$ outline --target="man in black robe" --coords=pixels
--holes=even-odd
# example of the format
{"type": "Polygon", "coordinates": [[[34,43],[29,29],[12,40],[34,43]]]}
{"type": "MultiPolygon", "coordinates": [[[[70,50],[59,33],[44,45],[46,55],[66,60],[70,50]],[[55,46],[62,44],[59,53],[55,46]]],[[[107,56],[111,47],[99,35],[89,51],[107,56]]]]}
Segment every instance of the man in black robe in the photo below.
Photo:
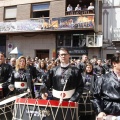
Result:
{"type": "Polygon", "coordinates": [[[98,118],[101,120],[107,115],[109,115],[120,116],[120,55],[117,54],[116,56],[115,54],[111,60],[113,68],[113,71],[100,77],[99,78],[99,79],[95,81],[95,83],[93,93],[93,98],[94,96],[93,103],[94,107],[97,114],[98,114],[98,118]]]}

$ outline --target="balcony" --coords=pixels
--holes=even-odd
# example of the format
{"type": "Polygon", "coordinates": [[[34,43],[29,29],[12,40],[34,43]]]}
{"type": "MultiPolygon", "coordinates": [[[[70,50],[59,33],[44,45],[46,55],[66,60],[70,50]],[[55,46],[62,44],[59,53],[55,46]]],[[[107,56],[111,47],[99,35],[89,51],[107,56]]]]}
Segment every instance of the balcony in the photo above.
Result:
{"type": "Polygon", "coordinates": [[[78,11],[72,10],[74,11],[66,11],[66,15],[68,16],[69,14],[69,16],[80,15],[93,15],[94,14],[94,10],[82,10],[78,11]]]}
{"type": "MultiPolygon", "coordinates": [[[[16,33],[25,32],[38,32],[55,31],[65,31],[70,30],[68,31],[73,30],[94,30],[94,14],[88,14],[86,13],[87,14],[82,16],[80,15],[76,15],[78,14],[77,12],[75,16],[70,16],[55,18],[50,19],[48,18],[43,17],[34,19],[32,17],[32,19],[16,21],[6,22],[0,22],[0,33],[14,33],[18,32],[16,33]]],[[[85,11],[87,12],[89,11],[85,11]]],[[[90,13],[90,10],[89,12],[90,13]]]]}

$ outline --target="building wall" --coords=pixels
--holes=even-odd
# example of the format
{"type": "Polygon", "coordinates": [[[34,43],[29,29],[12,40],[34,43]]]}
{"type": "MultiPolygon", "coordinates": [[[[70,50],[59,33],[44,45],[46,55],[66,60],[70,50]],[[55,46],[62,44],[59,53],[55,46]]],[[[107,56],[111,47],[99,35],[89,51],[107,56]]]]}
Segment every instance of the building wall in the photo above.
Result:
{"type": "Polygon", "coordinates": [[[22,5],[18,5],[17,8],[17,20],[21,20],[30,19],[31,11],[31,4],[26,4],[22,5]]]}
{"type": "MultiPolygon", "coordinates": [[[[11,43],[11,45],[12,43],[14,48],[17,47],[18,47],[18,51],[19,49],[21,53],[22,52],[24,56],[28,56],[35,57],[35,50],[42,50],[49,49],[49,58],[52,58],[52,53],[55,48],[55,35],[53,34],[49,34],[45,33],[47,34],[40,34],[42,35],[38,34],[35,35],[33,34],[34,35],[30,34],[32,35],[28,34],[30,35],[24,34],[23,36],[21,35],[16,35],[18,36],[13,35],[9,35],[9,40],[7,40],[7,44],[11,43]]],[[[8,58],[9,56],[9,55],[7,47],[6,48],[6,54],[8,58]]]]}
{"type": "Polygon", "coordinates": [[[4,0],[0,1],[0,7],[3,6],[10,6],[23,4],[36,3],[42,2],[55,1],[53,0],[4,0]]]}
{"type": "Polygon", "coordinates": [[[103,25],[103,40],[105,44],[104,43],[105,50],[103,47],[103,52],[104,50],[103,54],[104,58],[107,54],[112,54],[119,50],[119,48],[118,47],[114,47],[113,45],[112,47],[112,42],[114,40],[120,40],[120,0],[103,0],[103,7],[102,11],[103,21],[102,27],[103,25]],[[109,46],[111,46],[111,49],[109,49],[109,46]]]}
{"type": "Polygon", "coordinates": [[[102,31],[102,0],[96,0],[95,5],[95,32],[97,33],[101,33],[102,31]]]}
{"type": "Polygon", "coordinates": [[[0,22],[2,22],[4,17],[4,7],[0,7],[0,22]]]}
{"type": "Polygon", "coordinates": [[[50,18],[57,17],[55,18],[60,17],[64,17],[65,16],[66,2],[65,1],[67,0],[62,0],[58,1],[54,1],[50,2],[50,18]]]}
{"type": "Polygon", "coordinates": [[[101,57],[100,48],[88,48],[88,54],[89,58],[92,58],[93,56],[97,56],[97,58],[100,58],[101,57]]]}

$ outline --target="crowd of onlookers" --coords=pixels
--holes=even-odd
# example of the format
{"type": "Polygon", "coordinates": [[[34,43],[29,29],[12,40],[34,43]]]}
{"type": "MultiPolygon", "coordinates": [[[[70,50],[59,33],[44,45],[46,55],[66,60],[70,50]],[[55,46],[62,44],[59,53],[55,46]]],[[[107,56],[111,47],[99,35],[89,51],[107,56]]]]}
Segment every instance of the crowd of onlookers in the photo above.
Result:
{"type": "Polygon", "coordinates": [[[94,10],[94,6],[92,2],[91,2],[89,6],[87,7],[85,4],[84,6],[80,6],[80,4],[76,4],[78,5],[73,9],[74,8],[70,5],[72,4],[68,4],[67,11],[69,12],[75,10],[75,11],[88,10],[94,10]]]}
{"type": "MultiPolygon", "coordinates": [[[[89,59],[87,55],[84,55],[80,58],[82,59],[70,59],[70,64],[74,66],[76,66],[82,71],[80,72],[84,72],[86,63],[91,63],[93,66],[93,70],[96,75],[97,73],[97,76],[99,76],[108,72],[111,70],[111,65],[110,60],[102,60],[101,58],[97,58],[95,57],[91,59],[89,59]]],[[[59,65],[60,63],[59,59],[57,58],[56,60],[55,58],[49,59],[48,58],[42,59],[37,58],[39,57],[32,58],[28,56],[27,58],[26,56],[27,60],[29,57],[30,63],[30,65],[35,67],[37,70],[42,69],[44,69],[44,71],[47,71],[54,67],[59,65]]],[[[15,70],[16,58],[13,58],[9,59],[7,57],[6,62],[6,63],[10,64],[15,70]]]]}

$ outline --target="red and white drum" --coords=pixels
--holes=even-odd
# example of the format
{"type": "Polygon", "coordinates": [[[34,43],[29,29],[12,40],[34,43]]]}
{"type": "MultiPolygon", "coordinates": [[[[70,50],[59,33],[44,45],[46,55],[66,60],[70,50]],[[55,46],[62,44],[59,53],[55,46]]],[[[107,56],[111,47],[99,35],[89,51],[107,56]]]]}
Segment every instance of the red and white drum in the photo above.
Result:
{"type": "Polygon", "coordinates": [[[31,120],[44,120],[42,119],[47,120],[78,120],[78,103],[76,102],[70,102],[64,101],[61,103],[58,101],[52,100],[48,100],[32,99],[24,98],[20,98],[15,101],[13,115],[13,120],[19,119],[28,120],[28,119],[31,120]]]}

